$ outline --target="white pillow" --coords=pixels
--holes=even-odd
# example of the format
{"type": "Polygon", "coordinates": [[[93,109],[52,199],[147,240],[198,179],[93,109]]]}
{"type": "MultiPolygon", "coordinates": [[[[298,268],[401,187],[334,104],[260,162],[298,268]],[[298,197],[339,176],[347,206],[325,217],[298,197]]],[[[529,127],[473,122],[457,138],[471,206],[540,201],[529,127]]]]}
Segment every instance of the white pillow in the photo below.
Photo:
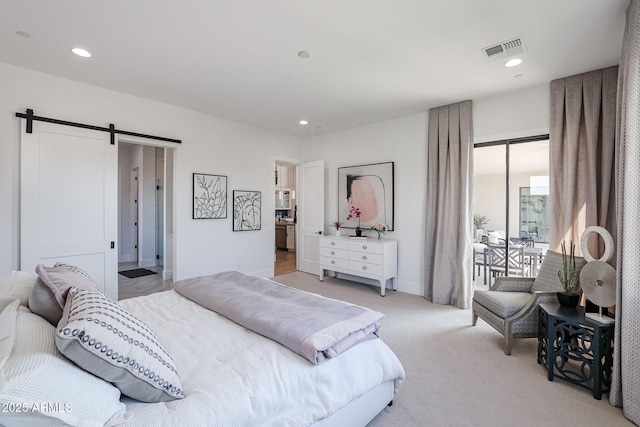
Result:
{"type": "Polygon", "coordinates": [[[31,292],[37,279],[37,275],[18,271],[14,271],[7,275],[0,276],[0,311],[1,311],[16,299],[19,299],[21,305],[28,306],[28,299],[31,292]]]}
{"type": "Polygon", "coordinates": [[[490,234],[488,236],[488,242],[491,244],[497,245],[501,243],[498,237],[490,234]]]}
{"type": "Polygon", "coordinates": [[[58,348],[66,357],[87,371],[115,385],[124,394],[142,402],[164,402],[182,398],[184,394],[175,363],[155,334],[146,324],[128,312],[116,302],[103,295],[89,291],[72,288],[68,293],[63,314],[58,325],[55,341],[58,348]]]}
{"type": "Polygon", "coordinates": [[[17,313],[17,308],[20,302],[21,301],[17,299],[0,312],[0,391],[4,388],[5,383],[3,367],[11,354],[14,342],[14,335],[17,313]]]}
{"type": "MultiPolygon", "coordinates": [[[[84,371],[62,356],[56,348],[54,340],[55,330],[45,319],[16,304],[10,304],[0,315],[0,320],[7,320],[15,315],[15,326],[11,339],[13,341],[12,350],[8,358],[0,368],[0,373],[4,378],[4,383],[0,389],[0,424],[6,427],[45,425],[53,426],[64,425],[93,427],[112,426],[126,421],[125,405],[119,401],[120,391],[108,383],[84,371]]],[[[4,347],[4,343],[0,343],[0,348],[4,347]]]]}

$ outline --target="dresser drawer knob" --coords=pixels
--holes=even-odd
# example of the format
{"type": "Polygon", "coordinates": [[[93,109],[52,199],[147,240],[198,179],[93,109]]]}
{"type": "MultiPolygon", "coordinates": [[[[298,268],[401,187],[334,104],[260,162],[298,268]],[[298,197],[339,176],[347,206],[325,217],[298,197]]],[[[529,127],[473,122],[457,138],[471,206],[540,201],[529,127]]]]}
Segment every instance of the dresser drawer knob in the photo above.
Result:
{"type": "Polygon", "coordinates": [[[367,270],[367,267],[366,266],[362,266],[363,271],[364,270],[367,270]]]}
{"type": "Polygon", "coordinates": [[[365,245],[364,244],[362,248],[365,250],[367,249],[367,246],[365,245]]]}
{"type": "Polygon", "coordinates": [[[335,261],[333,260],[332,259],[331,264],[335,264],[335,261]]]}
{"type": "Polygon", "coordinates": [[[367,260],[367,256],[363,256],[362,258],[363,260],[367,260]]]}
{"type": "Polygon", "coordinates": [[[331,251],[331,255],[335,255],[335,251],[331,251]]]}
{"type": "Polygon", "coordinates": [[[335,242],[331,242],[331,245],[334,246],[335,246],[335,242]]]}

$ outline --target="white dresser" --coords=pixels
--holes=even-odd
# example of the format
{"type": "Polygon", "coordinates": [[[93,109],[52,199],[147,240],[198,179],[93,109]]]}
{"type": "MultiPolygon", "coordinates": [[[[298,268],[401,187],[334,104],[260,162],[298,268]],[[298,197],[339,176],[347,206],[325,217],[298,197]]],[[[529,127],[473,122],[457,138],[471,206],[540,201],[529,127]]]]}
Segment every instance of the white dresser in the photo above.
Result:
{"type": "Polygon", "coordinates": [[[396,290],[397,262],[397,240],[380,240],[368,238],[364,240],[353,240],[348,237],[328,236],[320,236],[319,241],[320,249],[319,280],[323,280],[325,270],[333,271],[337,273],[344,273],[376,280],[380,282],[380,295],[385,296],[385,284],[388,279],[392,279],[392,288],[396,290]]]}

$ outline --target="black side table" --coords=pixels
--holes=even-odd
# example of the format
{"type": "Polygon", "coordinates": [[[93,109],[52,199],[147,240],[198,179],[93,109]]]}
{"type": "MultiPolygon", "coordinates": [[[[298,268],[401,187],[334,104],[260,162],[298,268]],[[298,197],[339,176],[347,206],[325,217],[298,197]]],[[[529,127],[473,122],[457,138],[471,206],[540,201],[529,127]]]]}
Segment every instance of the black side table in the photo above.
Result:
{"type": "Polygon", "coordinates": [[[600,400],[603,392],[608,392],[610,389],[613,358],[613,342],[614,324],[602,324],[585,317],[583,307],[571,308],[562,307],[558,304],[543,303],[539,305],[538,328],[538,364],[542,364],[547,368],[549,381],[556,377],[588,389],[592,389],[594,398],[600,400]]]}

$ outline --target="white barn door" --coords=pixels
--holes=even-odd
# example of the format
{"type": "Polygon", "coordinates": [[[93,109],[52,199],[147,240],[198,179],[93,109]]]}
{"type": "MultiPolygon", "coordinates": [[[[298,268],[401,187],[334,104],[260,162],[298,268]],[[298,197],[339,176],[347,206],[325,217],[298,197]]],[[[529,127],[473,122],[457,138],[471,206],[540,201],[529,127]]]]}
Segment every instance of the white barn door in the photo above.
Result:
{"type": "Polygon", "coordinates": [[[298,242],[297,268],[302,271],[316,275],[319,273],[319,236],[323,233],[324,227],[324,161],[313,161],[315,162],[304,163],[299,165],[300,182],[298,224],[299,224],[300,236],[298,242]]]}
{"type": "Polygon", "coordinates": [[[61,262],[77,266],[86,271],[112,299],[118,300],[117,255],[116,243],[117,228],[117,145],[110,145],[110,133],[34,121],[32,134],[26,133],[26,121],[23,121],[21,139],[21,250],[20,269],[31,273],[39,263],[49,266],[61,262]]]}

